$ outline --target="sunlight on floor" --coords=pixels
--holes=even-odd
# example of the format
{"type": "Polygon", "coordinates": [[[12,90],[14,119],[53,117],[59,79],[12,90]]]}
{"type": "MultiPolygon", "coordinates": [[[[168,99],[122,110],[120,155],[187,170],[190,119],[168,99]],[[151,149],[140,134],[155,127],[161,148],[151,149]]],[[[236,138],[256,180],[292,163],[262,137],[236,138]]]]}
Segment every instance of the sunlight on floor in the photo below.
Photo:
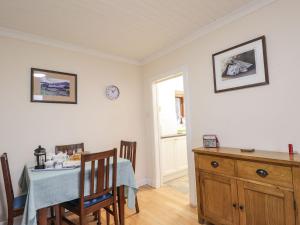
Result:
{"type": "MultiPolygon", "coordinates": [[[[158,189],[155,189],[151,187],[147,186],[141,187],[138,195],[138,199],[140,207],[140,213],[136,215],[135,210],[130,210],[125,207],[126,211],[125,221],[126,225],[199,225],[197,217],[197,210],[189,205],[189,200],[188,195],[180,192],[166,185],[158,189]]],[[[97,221],[93,221],[93,216],[90,216],[88,219],[90,225],[97,225],[97,221]]],[[[78,224],[78,220],[77,217],[72,215],[73,216],[68,217],[78,224]]],[[[105,218],[105,214],[102,212],[102,224],[106,224],[105,218]]],[[[111,224],[114,224],[113,219],[111,216],[111,224]]]]}

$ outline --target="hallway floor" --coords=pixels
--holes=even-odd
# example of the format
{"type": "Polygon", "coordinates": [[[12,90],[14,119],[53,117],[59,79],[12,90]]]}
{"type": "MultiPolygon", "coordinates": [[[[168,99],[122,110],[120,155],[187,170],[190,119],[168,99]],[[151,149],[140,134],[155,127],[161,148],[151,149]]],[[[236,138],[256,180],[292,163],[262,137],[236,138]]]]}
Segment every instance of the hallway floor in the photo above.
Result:
{"type": "Polygon", "coordinates": [[[188,177],[186,174],[185,176],[169,181],[164,184],[164,185],[173,189],[179,192],[188,196],[189,192],[189,182],[188,177]]]}

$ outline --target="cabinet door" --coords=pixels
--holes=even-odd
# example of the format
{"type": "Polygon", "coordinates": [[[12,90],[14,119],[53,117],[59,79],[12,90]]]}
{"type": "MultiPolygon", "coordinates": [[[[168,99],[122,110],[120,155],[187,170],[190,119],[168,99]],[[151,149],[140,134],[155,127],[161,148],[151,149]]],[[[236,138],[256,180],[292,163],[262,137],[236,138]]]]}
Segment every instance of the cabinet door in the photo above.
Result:
{"type": "Polygon", "coordinates": [[[236,181],[233,179],[225,177],[201,172],[200,175],[200,181],[201,203],[201,211],[204,218],[211,222],[216,224],[229,225],[238,225],[239,216],[238,213],[239,213],[237,205],[238,200],[237,197],[237,188],[236,181]]]}
{"type": "Polygon", "coordinates": [[[183,137],[179,137],[175,139],[175,146],[176,164],[176,170],[180,171],[181,170],[187,169],[188,165],[187,160],[187,151],[186,138],[184,135],[183,137]]]}
{"type": "Polygon", "coordinates": [[[240,217],[241,225],[295,225],[295,216],[294,201],[293,192],[285,190],[282,190],[273,186],[267,186],[251,183],[240,181],[238,181],[238,189],[240,217]]]}
{"type": "Polygon", "coordinates": [[[176,160],[175,159],[174,150],[175,146],[175,142],[173,138],[164,138],[166,139],[162,139],[161,144],[161,150],[160,148],[161,154],[161,161],[162,171],[161,171],[163,176],[167,175],[173,172],[174,172],[175,164],[176,160]]]}

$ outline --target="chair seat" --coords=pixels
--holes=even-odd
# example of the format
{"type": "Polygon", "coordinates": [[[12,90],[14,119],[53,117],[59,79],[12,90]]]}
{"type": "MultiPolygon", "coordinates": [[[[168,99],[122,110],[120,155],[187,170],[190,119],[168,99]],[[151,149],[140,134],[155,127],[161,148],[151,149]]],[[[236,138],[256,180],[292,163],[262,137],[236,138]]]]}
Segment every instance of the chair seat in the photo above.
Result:
{"type": "MultiPolygon", "coordinates": [[[[106,200],[113,197],[113,195],[109,193],[110,194],[106,194],[94,199],[90,200],[84,202],[84,208],[87,208],[98,203],[106,200]]],[[[80,200],[80,199],[77,199],[64,203],[64,205],[67,204],[65,205],[70,205],[74,207],[75,207],[79,206],[80,200]]]]}
{"type": "Polygon", "coordinates": [[[26,201],[27,197],[27,195],[24,195],[14,198],[13,204],[13,208],[16,209],[24,208],[25,206],[26,201]]]}

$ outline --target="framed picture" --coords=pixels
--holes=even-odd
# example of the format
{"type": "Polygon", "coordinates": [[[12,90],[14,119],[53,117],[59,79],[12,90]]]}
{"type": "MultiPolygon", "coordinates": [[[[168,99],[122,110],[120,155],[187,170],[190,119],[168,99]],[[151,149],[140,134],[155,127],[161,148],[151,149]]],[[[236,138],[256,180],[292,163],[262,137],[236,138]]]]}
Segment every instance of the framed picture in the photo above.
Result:
{"type": "Polygon", "coordinates": [[[213,60],[214,84],[215,93],[216,93],[257,86],[265,85],[269,84],[268,70],[267,63],[266,45],[265,36],[260,37],[225,50],[217,53],[213,54],[212,58],[213,60]]]}
{"type": "Polygon", "coordinates": [[[75,74],[54,71],[35,68],[31,68],[31,102],[54,103],[58,103],[77,104],[77,75],[75,74]]]}

